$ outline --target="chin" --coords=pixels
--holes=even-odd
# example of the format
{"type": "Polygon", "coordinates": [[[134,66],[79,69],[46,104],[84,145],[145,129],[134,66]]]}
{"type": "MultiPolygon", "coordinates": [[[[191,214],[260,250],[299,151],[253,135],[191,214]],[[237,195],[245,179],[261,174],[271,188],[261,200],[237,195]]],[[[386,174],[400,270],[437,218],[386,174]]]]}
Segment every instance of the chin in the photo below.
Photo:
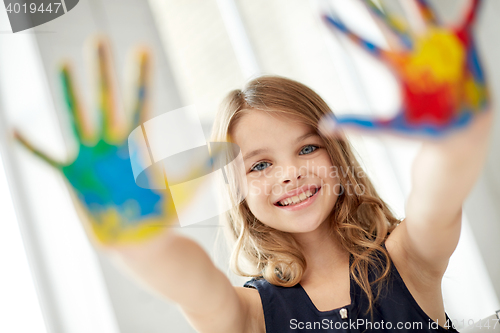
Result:
{"type": "Polygon", "coordinates": [[[291,230],[288,232],[295,233],[305,233],[312,232],[318,229],[322,224],[323,223],[318,222],[318,220],[311,219],[310,221],[298,221],[294,223],[293,224],[293,231],[291,230]]]}

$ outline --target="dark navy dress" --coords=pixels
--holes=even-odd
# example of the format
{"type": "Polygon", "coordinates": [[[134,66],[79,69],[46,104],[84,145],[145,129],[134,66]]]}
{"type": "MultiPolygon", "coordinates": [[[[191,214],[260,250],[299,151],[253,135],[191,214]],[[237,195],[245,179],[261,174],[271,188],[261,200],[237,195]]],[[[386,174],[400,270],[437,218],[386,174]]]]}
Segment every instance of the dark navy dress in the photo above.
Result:
{"type": "MultiPolygon", "coordinates": [[[[458,332],[453,326],[447,314],[446,315],[448,329],[438,326],[419,306],[407,288],[391,260],[391,270],[387,290],[382,290],[378,300],[374,305],[373,318],[368,314],[364,315],[368,302],[366,295],[351,277],[350,282],[350,290],[351,304],[329,311],[319,311],[300,284],[290,287],[283,287],[272,285],[264,279],[253,279],[245,283],[244,287],[257,289],[261,298],[265,319],[266,333],[305,332],[311,333],[322,332],[458,332]]],[[[369,281],[375,280],[375,273],[369,273],[369,281]]],[[[384,256],[380,254],[380,258],[384,261],[384,256]]],[[[440,324],[445,326],[445,322],[440,324]]]]}

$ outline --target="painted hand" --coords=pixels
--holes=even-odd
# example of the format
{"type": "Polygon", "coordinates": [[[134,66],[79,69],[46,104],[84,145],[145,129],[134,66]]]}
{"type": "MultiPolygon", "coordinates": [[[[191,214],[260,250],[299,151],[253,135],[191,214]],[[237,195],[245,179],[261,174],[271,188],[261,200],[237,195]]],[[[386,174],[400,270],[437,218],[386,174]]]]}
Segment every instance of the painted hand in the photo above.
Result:
{"type": "MultiPolygon", "coordinates": [[[[91,236],[101,244],[110,245],[133,243],[148,239],[160,233],[177,220],[177,214],[169,191],[145,189],[136,185],[130,161],[127,137],[132,130],[144,122],[148,106],[149,95],[150,55],[147,49],[139,49],[136,53],[136,78],[132,117],[132,121],[126,121],[117,108],[114,83],[112,79],[110,49],[105,38],[98,38],[93,45],[92,51],[97,60],[96,65],[98,80],[98,108],[101,119],[99,133],[91,133],[85,112],[81,106],[68,63],[63,65],[59,73],[62,83],[65,100],[78,146],[77,156],[68,163],[60,163],[36,148],[15,130],[15,137],[22,145],[61,172],[72,190],[74,203],[83,214],[82,219],[90,223],[84,223],[91,236]]],[[[197,173],[201,170],[190,170],[197,173]]]]}
{"type": "Polygon", "coordinates": [[[468,126],[477,114],[489,109],[489,93],[474,42],[471,30],[481,0],[470,0],[469,7],[463,21],[455,28],[446,28],[440,25],[432,8],[428,5],[426,0],[414,0],[418,6],[420,15],[426,26],[425,31],[419,34],[409,32],[409,30],[402,22],[374,4],[373,0],[364,0],[370,11],[383,21],[394,34],[402,47],[403,51],[393,51],[382,49],[355,34],[339,20],[325,15],[324,18],[328,25],[345,34],[353,41],[374,56],[386,63],[396,76],[400,83],[403,104],[397,115],[390,119],[385,119],[352,115],[333,116],[325,118],[322,124],[327,132],[334,133],[336,128],[349,129],[366,133],[381,131],[408,136],[437,137],[456,129],[468,126]]]}

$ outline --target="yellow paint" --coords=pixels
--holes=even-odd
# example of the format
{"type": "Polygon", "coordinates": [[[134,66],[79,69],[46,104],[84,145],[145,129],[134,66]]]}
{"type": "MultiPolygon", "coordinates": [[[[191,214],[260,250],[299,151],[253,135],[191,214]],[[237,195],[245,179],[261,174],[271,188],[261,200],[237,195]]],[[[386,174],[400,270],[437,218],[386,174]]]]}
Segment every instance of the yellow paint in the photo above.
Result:
{"type": "Polygon", "coordinates": [[[164,231],[166,227],[170,226],[175,220],[176,214],[169,214],[162,217],[148,218],[136,221],[136,224],[125,227],[120,223],[123,219],[115,208],[110,208],[99,216],[97,218],[105,223],[97,223],[95,219],[91,217],[90,222],[92,233],[96,240],[105,245],[120,245],[138,243],[148,240],[158,235],[164,231]]]}
{"type": "MultiPolygon", "coordinates": [[[[134,221],[129,225],[122,223],[137,215],[138,204],[131,199],[126,203],[127,209],[124,213],[120,214],[115,207],[108,208],[106,211],[94,217],[90,211],[83,206],[76,196],[72,195],[72,198],[79,211],[86,216],[82,217],[89,220],[88,230],[93,238],[103,245],[121,245],[141,243],[161,234],[167,227],[178,221],[177,212],[187,208],[197,194],[196,191],[185,189],[181,186],[177,197],[178,201],[174,204],[169,191],[163,191],[159,194],[164,195],[163,206],[159,208],[163,215],[134,221]]],[[[207,165],[203,164],[188,173],[187,179],[192,179],[202,171],[208,171],[207,165]]],[[[222,152],[222,148],[212,151],[212,155],[216,155],[222,152]]],[[[202,186],[203,182],[198,185],[202,186]]]]}
{"type": "Polygon", "coordinates": [[[402,31],[407,31],[407,26],[405,22],[405,21],[400,18],[395,16],[390,16],[392,17],[389,17],[390,22],[397,30],[402,31]]]}
{"type": "Polygon", "coordinates": [[[402,69],[402,73],[414,89],[420,91],[431,92],[443,85],[455,85],[460,82],[463,74],[463,66],[466,55],[464,48],[459,39],[453,34],[446,30],[438,28],[429,28],[428,33],[417,38],[415,45],[415,51],[406,58],[402,69]]]}
{"type": "Polygon", "coordinates": [[[481,101],[486,99],[485,93],[486,95],[485,89],[477,84],[474,79],[470,74],[464,82],[464,95],[465,95],[464,99],[469,106],[475,110],[479,109],[481,101]]]}

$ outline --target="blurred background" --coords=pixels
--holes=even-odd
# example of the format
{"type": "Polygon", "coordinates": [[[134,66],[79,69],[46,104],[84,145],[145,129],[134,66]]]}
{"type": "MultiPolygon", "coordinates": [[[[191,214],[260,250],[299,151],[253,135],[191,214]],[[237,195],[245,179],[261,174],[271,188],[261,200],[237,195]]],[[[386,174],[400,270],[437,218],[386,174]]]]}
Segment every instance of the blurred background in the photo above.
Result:
{"type": "MultiPolygon", "coordinates": [[[[195,103],[208,141],[217,105],[230,90],[242,87],[246,81],[260,74],[278,74],[300,81],[318,92],[336,113],[395,114],[400,101],[396,82],[387,69],[348,41],[325,26],[319,15],[333,11],[357,32],[383,47],[387,45],[381,32],[359,1],[353,0],[183,0],[80,0],[77,6],[61,17],[34,28],[13,34],[4,7],[0,12],[0,332],[44,332],[57,333],[102,332],[117,333],[194,332],[175,304],[161,298],[115,266],[110,259],[94,249],[86,238],[62,177],[48,165],[13,142],[11,129],[18,128],[39,147],[61,159],[73,153],[76,145],[70,129],[57,70],[63,60],[71,60],[77,85],[87,111],[96,120],[94,81],[82,51],[84,43],[91,34],[104,33],[110,37],[122,104],[127,100],[128,89],[125,85],[125,69],[130,52],[135,45],[146,44],[152,48],[154,57],[152,116],[195,103]]],[[[464,207],[463,228],[459,245],[452,257],[442,283],[446,312],[459,327],[492,314],[500,307],[500,149],[500,117],[496,117],[488,161],[481,176],[464,207]]],[[[353,144],[361,162],[382,196],[400,219],[404,216],[404,204],[410,190],[410,166],[420,144],[404,140],[351,137],[353,144]]],[[[495,103],[500,93],[499,0],[484,0],[475,29],[476,40],[491,87],[495,103]]],[[[242,286],[247,279],[235,276],[228,269],[228,254],[223,243],[217,217],[202,223],[181,228],[181,232],[201,243],[220,268],[227,273],[234,285],[242,286]]],[[[430,0],[446,23],[456,22],[468,0],[430,0]]],[[[403,15],[405,0],[386,0],[387,7],[403,15]]]]}

